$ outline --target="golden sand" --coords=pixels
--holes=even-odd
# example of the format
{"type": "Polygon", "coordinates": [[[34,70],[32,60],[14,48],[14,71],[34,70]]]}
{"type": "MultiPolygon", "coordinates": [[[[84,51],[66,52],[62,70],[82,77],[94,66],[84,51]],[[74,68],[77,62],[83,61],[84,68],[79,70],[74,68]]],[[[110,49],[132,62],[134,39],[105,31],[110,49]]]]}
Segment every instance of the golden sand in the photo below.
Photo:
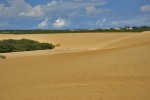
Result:
{"type": "Polygon", "coordinates": [[[11,35],[0,35],[0,39],[17,39],[26,38],[36,40],[42,42],[47,42],[55,44],[59,44],[59,46],[52,50],[21,52],[1,54],[6,56],[6,59],[0,59],[0,100],[150,100],[150,36],[150,32],[143,32],[141,33],[83,33],[61,34],[45,34],[11,35]]]}

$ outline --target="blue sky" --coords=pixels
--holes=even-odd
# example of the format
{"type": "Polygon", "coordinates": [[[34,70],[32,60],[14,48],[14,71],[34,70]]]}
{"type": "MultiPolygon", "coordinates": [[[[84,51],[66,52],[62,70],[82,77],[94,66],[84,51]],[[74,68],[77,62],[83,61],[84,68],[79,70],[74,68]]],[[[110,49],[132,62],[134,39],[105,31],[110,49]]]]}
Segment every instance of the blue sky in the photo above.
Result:
{"type": "Polygon", "coordinates": [[[134,26],[144,26],[142,25],[150,26],[150,0],[0,0],[0,29],[85,29],[106,28],[117,27],[134,26]]]}

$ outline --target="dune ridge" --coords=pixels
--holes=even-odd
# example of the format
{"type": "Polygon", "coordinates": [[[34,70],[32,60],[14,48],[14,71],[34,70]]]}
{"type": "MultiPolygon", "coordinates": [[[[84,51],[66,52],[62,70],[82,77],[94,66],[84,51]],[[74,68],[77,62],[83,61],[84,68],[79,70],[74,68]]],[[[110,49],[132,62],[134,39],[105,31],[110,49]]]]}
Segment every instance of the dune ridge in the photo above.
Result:
{"type": "Polygon", "coordinates": [[[26,38],[36,40],[42,42],[47,42],[56,44],[60,44],[60,47],[50,51],[48,50],[42,51],[44,50],[39,50],[39,54],[38,52],[34,52],[30,51],[22,53],[23,52],[8,53],[4,53],[6,56],[11,57],[26,56],[40,55],[46,54],[44,55],[51,54],[57,54],[64,53],[75,52],[90,51],[95,50],[106,49],[106,47],[111,47],[108,45],[114,44],[112,43],[118,42],[122,40],[130,38],[135,36],[138,35],[143,34],[148,32],[144,32],[144,33],[110,33],[93,33],[89,34],[87,33],[69,34],[45,34],[42,36],[38,34],[32,35],[34,34],[24,35],[9,35],[11,34],[5,35],[0,37],[0,39],[9,39],[9,37],[13,37],[10,39],[17,39],[26,38]],[[76,38],[80,40],[79,41],[72,39],[72,40],[69,38],[75,38],[73,37],[78,37],[76,38]],[[88,40],[90,40],[89,38],[91,37],[91,41],[88,40]],[[48,39],[46,38],[47,36],[48,38],[48,39]],[[89,36],[86,36],[87,35],[89,36]],[[48,40],[49,39],[51,40],[48,40]],[[103,40],[100,40],[101,39],[103,40]],[[88,45],[90,46],[87,46],[88,45]]]}
{"type": "MultiPolygon", "coordinates": [[[[22,38],[22,37],[41,41],[46,42],[60,43],[62,45],[53,50],[39,51],[26,52],[10,53],[5,54],[8,58],[4,60],[0,60],[0,80],[2,80],[0,83],[0,99],[3,100],[50,100],[48,99],[57,100],[109,100],[150,100],[149,92],[150,93],[150,53],[150,32],[144,32],[142,33],[98,33],[68,34],[42,35],[30,35],[12,36],[12,38],[22,38]]],[[[9,38],[10,35],[2,35],[1,39],[4,38],[9,38]]]]}

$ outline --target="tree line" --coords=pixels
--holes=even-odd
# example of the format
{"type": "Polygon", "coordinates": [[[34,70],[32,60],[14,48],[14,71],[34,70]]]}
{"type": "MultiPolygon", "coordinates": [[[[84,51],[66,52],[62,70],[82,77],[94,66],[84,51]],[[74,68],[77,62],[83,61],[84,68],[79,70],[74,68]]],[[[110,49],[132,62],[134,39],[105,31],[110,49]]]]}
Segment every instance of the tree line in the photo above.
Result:
{"type": "Polygon", "coordinates": [[[70,30],[44,30],[40,29],[30,30],[0,30],[0,34],[46,34],[61,33],[80,33],[95,32],[137,32],[150,31],[150,26],[133,27],[125,26],[127,27],[121,28],[123,27],[118,28],[114,28],[100,29],[102,28],[96,29],[76,29],[72,30],[74,29],[70,30]]]}

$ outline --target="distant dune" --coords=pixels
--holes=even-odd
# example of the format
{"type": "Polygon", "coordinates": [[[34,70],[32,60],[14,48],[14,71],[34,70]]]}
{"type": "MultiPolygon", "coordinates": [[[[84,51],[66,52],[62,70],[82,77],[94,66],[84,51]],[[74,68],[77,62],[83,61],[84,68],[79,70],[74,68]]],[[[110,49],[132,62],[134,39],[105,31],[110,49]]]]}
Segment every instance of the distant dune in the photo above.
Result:
{"type": "Polygon", "coordinates": [[[52,50],[34,51],[27,52],[5,53],[6,54],[0,53],[0,55],[4,55],[8,58],[4,59],[0,59],[0,100],[150,100],[150,39],[150,32],[144,32],[140,33],[88,33],[56,34],[33,34],[21,35],[1,34],[0,39],[17,39],[24,38],[36,40],[42,42],[47,42],[52,43],[56,45],[58,44],[61,45],[52,50]]]}

